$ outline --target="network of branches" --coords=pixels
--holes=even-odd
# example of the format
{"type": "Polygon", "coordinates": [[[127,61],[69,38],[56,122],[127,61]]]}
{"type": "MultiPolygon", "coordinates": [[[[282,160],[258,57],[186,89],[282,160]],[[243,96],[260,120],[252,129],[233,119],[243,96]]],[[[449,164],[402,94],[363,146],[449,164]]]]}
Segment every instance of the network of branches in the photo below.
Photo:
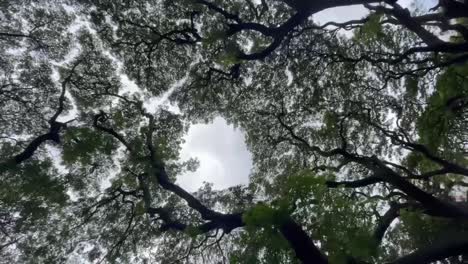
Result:
{"type": "Polygon", "coordinates": [[[467,263],[468,251],[468,2],[464,0],[415,1],[391,0],[80,0],[46,0],[0,1],[0,263],[395,263],[467,263]],[[191,124],[210,121],[220,116],[243,131],[253,164],[248,183],[220,190],[207,183],[192,194],[177,184],[178,177],[195,171],[199,164],[196,157],[183,160],[180,150],[191,124]],[[338,20],[323,21],[319,15],[334,11],[344,15],[338,20]]]}

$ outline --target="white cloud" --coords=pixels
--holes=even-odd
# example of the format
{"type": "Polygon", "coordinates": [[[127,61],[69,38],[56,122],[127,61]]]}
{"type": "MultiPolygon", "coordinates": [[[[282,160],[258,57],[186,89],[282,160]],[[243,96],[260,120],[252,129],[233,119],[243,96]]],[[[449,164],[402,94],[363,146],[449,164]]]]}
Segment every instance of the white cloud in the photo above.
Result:
{"type": "Polygon", "coordinates": [[[320,24],[324,24],[328,22],[332,21],[340,23],[355,19],[359,19],[367,14],[367,9],[360,5],[355,5],[353,6],[349,6],[333,8],[327,9],[323,11],[317,13],[313,15],[313,20],[319,22],[320,24]]]}
{"type": "Polygon", "coordinates": [[[224,119],[218,117],[210,124],[196,124],[191,126],[188,133],[185,138],[186,142],[183,146],[182,153],[182,158],[187,159],[191,157],[197,157],[200,162],[200,167],[196,172],[183,175],[177,179],[177,183],[189,191],[195,191],[205,182],[210,182],[214,184],[214,188],[221,189],[235,185],[248,183],[248,177],[252,164],[251,155],[246,147],[243,133],[239,129],[235,129],[232,125],[228,125],[224,119]]]}

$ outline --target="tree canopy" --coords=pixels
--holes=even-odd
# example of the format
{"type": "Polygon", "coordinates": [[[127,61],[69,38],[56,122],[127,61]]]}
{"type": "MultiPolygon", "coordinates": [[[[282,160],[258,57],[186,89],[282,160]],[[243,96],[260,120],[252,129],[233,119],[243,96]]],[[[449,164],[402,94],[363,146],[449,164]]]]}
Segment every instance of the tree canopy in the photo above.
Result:
{"type": "Polygon", "coordinates": [[[173,0],[44,0],[0,1],[0,226],[0,263],[422,263],[467,263],[468,253],[468,1],[460,0],[419,1],[408,6],[402,0],[173,0]],[[197,169],[197,159],[181,159],[181,147],[190,125],[220,116],[243,130],[254,161],[249,184],[218,190],[208,183],[192,194],[175,183],[178,176],[197,169]],[[363,17],[344,21],[316,21],[316,13],[339,7],[345,10],[358,5],[363,17]],[[155,97],[170,100],[172,107],[155,104],[155,97]]]}

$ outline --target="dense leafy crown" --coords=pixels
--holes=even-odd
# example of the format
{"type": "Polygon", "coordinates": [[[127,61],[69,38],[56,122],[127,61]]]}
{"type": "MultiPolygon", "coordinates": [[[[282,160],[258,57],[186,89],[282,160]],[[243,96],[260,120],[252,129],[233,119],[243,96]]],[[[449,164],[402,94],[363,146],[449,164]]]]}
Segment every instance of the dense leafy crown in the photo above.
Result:
{"type": "Polygon", "coordinates": [[[468,1],[461,0],[419,1],[407,8],[398,0],[175,0],[54,0],[16,1],[0,0],[0,213],[0,263],[431,263],[466,263],[468,254],[468,157],[468,1]],[[210,183],[191,194],[175,183],[178,176],[197,169],[197,159],[182,160],[180,154],[183,137],[192,123],[211,120],[219,115],[243,130],[254,161],[249,184],[216,191],[210,183]],[[318,23],[315,14],[338,6],[344,10],[353,5],[363,9],[362,19],[318,23]],[[167,99],[172,105],[155,103],[167,99]]]}

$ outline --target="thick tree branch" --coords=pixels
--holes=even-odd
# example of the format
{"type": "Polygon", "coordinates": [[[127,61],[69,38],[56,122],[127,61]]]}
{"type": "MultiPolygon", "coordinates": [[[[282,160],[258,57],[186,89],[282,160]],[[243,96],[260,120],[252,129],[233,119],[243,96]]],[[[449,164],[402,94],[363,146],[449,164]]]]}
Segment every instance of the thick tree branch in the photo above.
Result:
{"type": "Polygon", "coordinates": [[[11,166],[15,166],[27,160],[32,157],[37,149],[43,144],[48,141],[52,141],[56,143],[60,143],[60,136],[59,134],[62,129],[66,127],[67,123],[72,122],[72,120],[65,122],[58,122],[57,119],[63,112],[66,98],[65,95],[68,83],[70,82],[72,74],[74,74],[75,69],[81,62],[81,60],[77,60],[73,65],[69,73],[66,78],[62,81],[61,86],[61,91],[58,100],[58,105],[56,111],[48,121],[50,126],[48,132],[37,137],[32,140],[26,147],[22,152],[3,162],[0,162],[0,174],[8,170],[11,166]]]}
{"type": "Polygon", "coordinates": [[[327,187],[332,188],[344,187],[347,188],[355,188],[368,186],[374,184],[381,182],[383,182],[383,179],[375,175],[358,180],[352,181],[326,181],[326,183],[327,187]]]}
{"type": "Polygon", "coordinates": [[[332,0],[310,1],[304,0],[284,1],[289,5],[298,11],[282,24],[278,26],[268,27],[259,23],[243,22],[239,16],[228,12],[213,3],[203,0],[197,0],[197,2],[222,15],[227,19],[235,21],[237,24],[229,24],[229,29],[226,34],[229,36],[234,35],[243,31],[255,31],[259,32],[265,36],[273,38],[272,42],[264,49],[258,52],[248,54],[241,52],[238,56],[239,59],[246,60],[258,60],[263,59],[269,55],[280,46],[286,36],[294,30],[298,26],[304,23],[312,15],[326,9],[336,7],[362,4],[377,3],[381,0],[332,0]]]}
{"type": "Polygon", "coordinates": [[[378,224],[375,229],[373,235],[374,240],[376,244],[376,246],[380,245],[383,238],[386,232],[390,226],[393,221],[400,215],[399,213],[400,209],[404,208],[408,206],[407,204],[403,204],[391,203],[389,208],[383,216],[379,219],[378,224]]]}
{"type": "MultiPolygon", "coordinates": [[[[378,182],[377,179],[391,184],[395,187],[402,191],[411,198],[420,203],[426,210],[430,211],[432,215],[437,215],[442,217],[457,218],[468,218],[468,211],[467,209],[456,204],[444,201],[424,191],[410,182],[399,174],[387,166],[384,161],[382,161],[375,156],[371,157],[359,156],[348,152],[341,148],[334,149],[330,151],[323,151],[319,148],[315,146],[311,146],[306,140],[296,134],[293,127],[286,124],[282,118],[282,114],[276,116],[278,121],[282,127],[286,129],[292,138],[292,139],[297,141],[307,150],[322,156],[324,157],[341,156],[347,160],[361,165],[374,173],[373,177],[354,182],[344,182],[344,186],[362,185],[370,184],[378,182]]],[[[340,185],[339,183],[329,182],[331,187],[340,185]]]]}
{"type": "Polygon", "coordinates": [[[132,146],[128,143],[124,137],[111,128],[107,128],[99,123],[102,122],[106,121],[107,117],[107,116],[102,110],[100,113],[95,115],[93,119],[93,126],[97,129],[107,133],[111,135],[123,144],[130,152],[134,151],[132,146]]]}
{"type": "Polygon", "coordinates": [[[390,9],[382,7],[377,7],[377,10],[383,11],[385,13],[392,15],[397,18],[400,23],[405,26],[416,34],[429,46],[439,45],[444,43],[444,42],[424,28],[420,23],[411,17],[409,10],[403,8],[395,2],[392,5],[394,9],[390,9]]]}
{"type": "Polygon", "coordinates": [[[385,129],[374,122],[370,121],[370,117],[366,122],[381,132],[387,137],[392,140],[393,143],[400,145],[404,147],[409,150],[418,152],[424,155],[428,159],[442,166],[442,170],[438,170],[437,173],[442,173],[440,172],[449,173],[459,174],[461,175],[468,176],[468,169],[461,166],[452,162],[446,160],[432,153],[425,145],[417,143],[410,142],[406,140],[401,136],[397,133],[393,131],[385,129]]]}
{"type": "MultiPolygon", "coordinates": [[[[155,177],[157,178],[159,186],[175,194],[186,201],[190,207],[200,213],[202,218],[210,221],[196,227],[200,230],[205,233],[215,229],[222,229],[227,233],[234,229],[245,225],[242,219],[242,213],[224,214],[214,211],[208,208],[192,195],[182,188],[170,181],[165,169],[163,162],[157,158],[152,141],[152,136],[154,129],[154,117],[147,113],[143,113],[149,120],[148,131],[146,136],[148,149],[150,152],[150,159],[155,171],[155,177]]],[[[286,238],[296,253],[296,256],[304,263],[328,263],[326,258],[319,250],[304,230],[296,223],[292,219],[288,218],[279,228],[284,237],[286,238]]],[[[187,226],[179,222],[171,220],[167,212],[162,211],[159,208],[159,211],[152,211],[163,217],[165,221],[165,228],[180,230],[184,230],[187,226]]]]}
{"type": "Polygon", "coordinates": [[[448,236],[442,239],[435,240],[432,244],[424,248],[418,250],[406,256],[400,258],[391,262],[390,264],[399,264],[430,263],[450,257],[464,254],[468,254],[468,234],[461,233],[463,234],[454,234],[448,238],[448,236]]]}
{"type": "Polygon", "coordinates": [[[294,250],[297,258],[299,258],[303,263],[312,264],[327,264],[328,262],[327,257],[323,254],[320,251],[314,244],[312,240],[304,230],[294,221],[289,217],[285,222],[280,225],[279,229],[281,233],[288,241],[291,246],[294,250]]]}

